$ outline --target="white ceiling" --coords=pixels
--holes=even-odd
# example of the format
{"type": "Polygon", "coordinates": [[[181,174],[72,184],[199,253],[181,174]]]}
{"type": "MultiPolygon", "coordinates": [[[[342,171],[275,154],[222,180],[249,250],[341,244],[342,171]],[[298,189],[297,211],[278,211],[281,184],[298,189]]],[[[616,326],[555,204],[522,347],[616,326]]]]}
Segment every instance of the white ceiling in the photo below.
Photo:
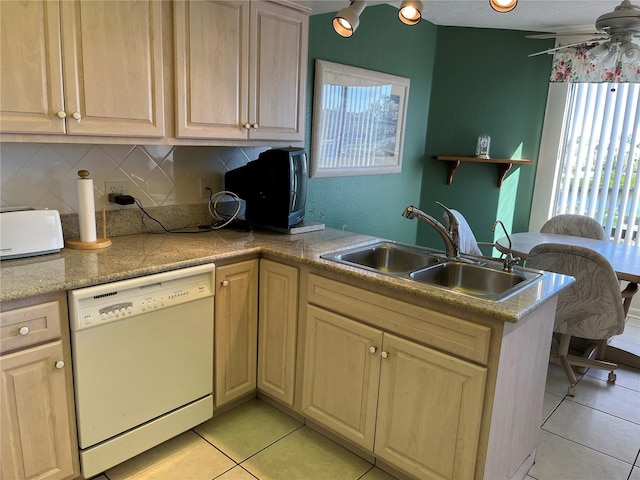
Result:
{"type": "MultiPolygon", "coordinates": [[[[489,0],[423,0],[424,8],[423,15],[425,19],[436,25],[502,29],[547,32],[593,31],[596,18],[602,14],[610,12],[619,4],[621,0],[519,0],[516,8],[511,12],[502,14],[493,11],[489,5],[489,0]]],[[[312,8],[312,15],[337,11],[349,5],[349,0],[296,0],[296,3],[304,3],[312,8]]],[[[386,1],[380,0],[371,0],[366,2],[369,6],[385,3],[399,7],[401,0],[386,1]]]]}

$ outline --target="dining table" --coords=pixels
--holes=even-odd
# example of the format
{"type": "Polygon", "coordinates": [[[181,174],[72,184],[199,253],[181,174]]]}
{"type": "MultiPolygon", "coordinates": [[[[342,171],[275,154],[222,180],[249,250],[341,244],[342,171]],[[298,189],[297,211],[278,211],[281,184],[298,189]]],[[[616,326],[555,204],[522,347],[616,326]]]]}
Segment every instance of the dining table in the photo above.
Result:
{"type": "Polygon", "coordinates": [[[498,239],[495,243],[495,248],[503,253],[508,253],[510,248],[514,256],[518,256],[526,262],[526,258],[530,251],[537,245],[545,243],[556,243],[587,247],[601,254],[610,262],[619,280],[634,283],[640,283],[640,246],[624,244],[605,240],[600,240],[569,235],[535,232],[519,232],[498,239]]]}

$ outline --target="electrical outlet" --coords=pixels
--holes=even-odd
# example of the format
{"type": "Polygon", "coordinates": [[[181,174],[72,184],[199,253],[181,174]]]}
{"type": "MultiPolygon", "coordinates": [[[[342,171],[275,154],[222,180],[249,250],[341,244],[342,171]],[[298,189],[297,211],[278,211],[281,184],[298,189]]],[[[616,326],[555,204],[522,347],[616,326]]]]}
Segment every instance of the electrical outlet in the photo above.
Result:
{"type": "Polygon", "coordinates": [[[200,199],[209,199],[213,193],[213,189],[211,179],[210,177],[199,177],[200,195],[200,199]]]}
{"type": "Polygon", "coordinates": [[[129,193],[128,188],[128,183],[125,179],[120,181],[105,181],[105,195],[113,194],[126,195],[129,193]]]}

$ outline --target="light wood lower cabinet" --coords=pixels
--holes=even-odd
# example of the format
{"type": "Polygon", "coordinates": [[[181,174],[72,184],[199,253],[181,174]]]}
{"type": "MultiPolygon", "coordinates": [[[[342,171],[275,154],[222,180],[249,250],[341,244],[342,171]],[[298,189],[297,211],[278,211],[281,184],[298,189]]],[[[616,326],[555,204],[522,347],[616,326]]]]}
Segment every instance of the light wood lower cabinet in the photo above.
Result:
{"type": "Polygon", "coordinates": [[[487,369],[389,334],[385,334],[381,353],[382,359],[374,452],[376,456],[420,478],[455,479],[473,478],[482,413],[487,369]]]}
{"type": "Polygon", "coordinates": [[[306,332],[304,346],[304,373],[302,393],[302,414],[340,434],[354,443],[369,450],[373,450],[380,369],[382,340],[383,334],[380,330],[370,327],[309,304],[306,315],[306,332]]]}
{"type": "Polygon", "coordinates": [[[302,414],[317,422],[395,466],[419,478],[473,478],[482,412],[486,377],[486,369],[317,307],[310,304],[307,308],[302,397],[302,414]]]}
{"type": "Polygon", "coordinates": [[[260,263],[259,304],[258,348],[258,364],[257,385],[259,390],[290,407],[293,407],[294,397],[295,366],[298,311],[298,268],[278,263],[261,258],[260,263]]]}
{"type": "Polygon", "coordinates": [[[68,349],[63,346],[60,333],[60,326],[67,333],[66,316],[61,319],[60,313],[66,310],[66,302],[62,309],[57,301],[4,311],[0,315],[0,323],[2,327],[1,387],[0,412],[1,447],[2,453],[0,478],[7,480],[37,479],[42,480],[59,480],[73,478],[79,474],[75,425],[71,387],[71,365],[68,349]],[[47,338],[47,343],[39,343],[50,334],[55,335],[54,339],[47,338]],[[36,346],[29,346],[32,340],[36,346]],[[9,348],[13,353],[5,353],[9,348]]]}
{"type": "Polygon", "coordinates": [[[258,298],[258,260],[254,259],[216,268],[216,278],[217,284],[215,300],[214,339],[214,396],[216,408],[256,390],[256,385],[258,298]]]}

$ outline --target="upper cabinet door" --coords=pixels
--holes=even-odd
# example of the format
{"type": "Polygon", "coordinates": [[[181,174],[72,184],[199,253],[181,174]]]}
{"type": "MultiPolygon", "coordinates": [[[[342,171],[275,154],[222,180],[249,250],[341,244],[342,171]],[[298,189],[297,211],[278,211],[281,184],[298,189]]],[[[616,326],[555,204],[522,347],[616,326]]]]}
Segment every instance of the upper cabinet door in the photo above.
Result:
{"type": "Polygon", "coordinates": [[[308,14],[286,5],[260,0],[242,1],[179,1],[174,4],[176,103],[176,136],[180,138],[200,138],[234,140],[255,140],[304,141],[308,36],[308,14]]]}
{"type": "Polygon", "coordinates": [[[273,3],[255,0],[252,4],[251,29],[251,47],[252,57],[250,87],[251,104],[249,116],[254,128],[250,128],[250,138],[270,140],[304,140],[308,43],[308,17],[305,13],[273,3]]]}
{"type": "Polygon", "coordinates": [[[249,0],[243,1],[177,1],[174,6],[176,108],[176,137],[247,139],[247,130],[242,126],[248,121],[249,35],[249,0]]]}
{"type": "Polygon", "coordinates": [[[59,10],[59,2],[42,0],[23,2],[0,2],[0,31],[2,46],[0,50],[0,128],[3,132],[61,134],[65,133],[64,106],[62,79],[62,62],[60,53],[59,10]],[[58,111],[62,117],[58,117],[58,111]]]}
{"type": "Polygon", "coordinates": [[[164,118],[161,2],[152,0],[144,1],[95,1],[88,2],[61,1],[62,37],[67,123],[67,132],[71,134],[92,135],[114,135],[164,137],[164,118]]]}

